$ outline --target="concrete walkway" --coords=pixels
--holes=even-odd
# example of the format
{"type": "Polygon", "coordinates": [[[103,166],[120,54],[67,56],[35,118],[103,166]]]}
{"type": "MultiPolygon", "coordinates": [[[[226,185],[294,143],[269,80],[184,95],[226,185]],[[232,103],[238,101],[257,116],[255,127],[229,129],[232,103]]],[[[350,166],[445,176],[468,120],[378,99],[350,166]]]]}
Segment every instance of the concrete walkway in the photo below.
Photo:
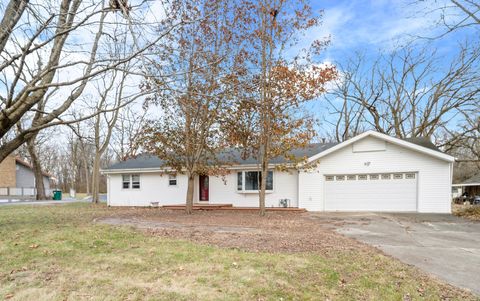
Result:
{"type": "Polygon", "coordinates": [[[470,221],[450,215],[426,214],[343,213],[318,213],[311,216],[329,225],[338,232],[374,246],[408,264],[413,265],[453,285],[468,289],[480,296],[480,223],[470,221]]]}

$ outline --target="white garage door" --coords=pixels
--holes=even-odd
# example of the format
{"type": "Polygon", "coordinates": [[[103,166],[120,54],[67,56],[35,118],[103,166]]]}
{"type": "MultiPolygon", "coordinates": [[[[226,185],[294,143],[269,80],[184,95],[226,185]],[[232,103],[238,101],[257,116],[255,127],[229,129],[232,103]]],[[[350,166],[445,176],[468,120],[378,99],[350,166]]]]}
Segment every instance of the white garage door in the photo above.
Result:
{"type": "Polygon", "coordinates": [[[332,175],[325,176],[325,211],[393,211],[404,212],[417,210],[417,173],[384,173],[381,174],[332,175]]]}

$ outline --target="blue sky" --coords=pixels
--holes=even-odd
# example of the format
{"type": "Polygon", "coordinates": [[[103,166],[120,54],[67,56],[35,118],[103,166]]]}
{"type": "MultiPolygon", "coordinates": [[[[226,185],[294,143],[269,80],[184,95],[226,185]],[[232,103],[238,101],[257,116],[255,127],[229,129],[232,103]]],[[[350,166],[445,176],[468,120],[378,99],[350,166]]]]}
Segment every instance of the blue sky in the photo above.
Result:
{"type": "MultiPolygon", "coordinates": [[[[439,26],[442,10],[436,9],[445,4],[449,0],[426,0],[422,1],[408,0],[398,1],[376,0],[365,1],[359,0],[331,0],[313,1],[311,3],[315,9],[324,9],[323,25],[310,31],[304,45],[308,44],[308,40],[331,36],[331,44],[323,53],[321,60],[338,65],[346,64],[347,60],[355,57],[356,52],[360,52],[365,56],[366,60],[373,61],[382,53],[387,53],[396,47],[409,43],[413,43],[414,47],[428,47],[435,51],[439,58],[438,66],[440,70],[443,62],[446,66],[458,53],[458,45],[473,37],[478,41],[478,28],[464,29],[447,34],[438,39],[428,39],[428,37],[437,37],[446,31],[445,27],[439,26]]],[[[310,108],[320,120],[329,119],[328,104],[321,99],[311,105],[310,108]]],[[[446,18],[446,22],[455,22],[461,15],[450,9],[446,18]]],[[[322,122],[323,131],[328,131],[328,125],[322,122]]]]}
{"type": "MultiPolygon", "coordinates": [[[[385,51],[418,37],[432,37],[440,35],[445,29],[436,25],[440,18],[440,11],[433,8],[442,6],[442,1],[436,0],[416,2],[412,0],[397,1],[377,0],[364,1],[360,0],[325,0],[323,1],[311,1],[315,9],[324,9],[323,25],[311,32],[313,36],[319,37],[331,35],[331,45],[326,50],[324,54],[326,60],[341,62],[345,58],[350,56],[357,50],[363,51],[369,54],[374,54],[380,51],[385,51]]],[[[432,46],[444,55],[454,55],[457,48],[457,43],[465,40],[465,38],[473,34],[473,30],[463,30],[449,34],[434,42],[432,46]]],[[[449,20],[453,20],[458,17],[454,13],[448,16],[449,20]]],[[[426,39],[418,39],[419,44],[430,42],[426,39]]]]}

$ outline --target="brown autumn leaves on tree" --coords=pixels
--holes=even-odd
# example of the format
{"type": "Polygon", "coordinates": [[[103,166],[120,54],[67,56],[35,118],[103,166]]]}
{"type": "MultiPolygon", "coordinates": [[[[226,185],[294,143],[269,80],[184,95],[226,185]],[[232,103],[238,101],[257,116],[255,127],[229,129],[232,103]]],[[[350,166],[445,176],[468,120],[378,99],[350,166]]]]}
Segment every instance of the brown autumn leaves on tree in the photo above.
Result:
{"type": "Polygon", "coordinates": [[[172,173],[186,173],[188,180],[188,186],[186,198],[186,212],[192,213],[195,176],[219,172],[216,155],[226,145],[222,141],[219,128],[227,108],[231,104],[229,96],[232,82],[242,70],[241,61],[242,38],[241,30],[237,27],[242,17],[236,13],[242,10],[235,1],[177,1],[172,4],[172,14],[167,17],[164,25],[168,27],[170,22],[181,22],[189,23],[172,31],[171,40],[157,48],[159,54],[157,62],[148,69],[150,76],[146,79],[145,87],[157,91],[146,105],[156,105],[160,110],[162,115],[159,120],[152,121],[151,125],[145,129],[142,139],[145,149],[159,156],[172,173]]]}
{"type": "MultiPolygon", "coordinates": [[[[324,85],[336,76],[334,67],[320,65],[316,60],[321,49],[326,45],[326,41],[315,41],[303,49],[297,44],[299,37],[318,25],[320,16],[313,11],[306,1],[292,1],[268,0],[256,2],[244,1],[214,1],[191,0],[176,2],[171,6],[177,9],[176,17],[189,24],[175,30],[172,43],[160,47],[158,64],[149,69],[151,75],[145,80],[145,87],[157,91],[149,103],[157,105],[163,116],[146,129],[141,139],[146,149],[159,156],[173,173],[185,173],[189,179],[186,200],[186,213],[192,213],[195,176],[203,174],[218,175],[224,173],[218,154],[223,151],[228,159],[228,147],[243,149],[245,154],[257,159],[260,173],[259,206],[261,215],[265,215],[265,201],[266,179],[272,157],[284,156],[295,162],[290,153],[292,149],[306,145],[314,135],[312,118],[302,110],[303,104],[315,99],[325,91],[324,85]],[[201,22],[193,22],[197,18],[201,22]]],[[[169,22],[176,22],[172,14],[169,22]]]]}

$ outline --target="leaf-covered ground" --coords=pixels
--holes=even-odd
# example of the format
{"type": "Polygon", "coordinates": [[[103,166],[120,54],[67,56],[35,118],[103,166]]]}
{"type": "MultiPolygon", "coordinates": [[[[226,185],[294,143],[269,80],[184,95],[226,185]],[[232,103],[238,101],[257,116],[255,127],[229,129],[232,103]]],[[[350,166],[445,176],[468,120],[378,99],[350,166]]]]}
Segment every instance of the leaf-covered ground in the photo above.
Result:
{"type": "Polygon", "coordinates": [[[159,209],[110,208],[85,204],[71,204],[52,206],[0,206],[0,299],[15,300],[327,300],[440,300],[476,300],[474,296],[438,281],[373,249],[325,229],[304,215],[291,215],[271,214],[264,219],[252,214],[233,212],[224,213],[198,212],[191,216],[159,209]],[[145,221],[165,227],[137,227],[101,224],[107,217],[123,220],[145,221]]]}

